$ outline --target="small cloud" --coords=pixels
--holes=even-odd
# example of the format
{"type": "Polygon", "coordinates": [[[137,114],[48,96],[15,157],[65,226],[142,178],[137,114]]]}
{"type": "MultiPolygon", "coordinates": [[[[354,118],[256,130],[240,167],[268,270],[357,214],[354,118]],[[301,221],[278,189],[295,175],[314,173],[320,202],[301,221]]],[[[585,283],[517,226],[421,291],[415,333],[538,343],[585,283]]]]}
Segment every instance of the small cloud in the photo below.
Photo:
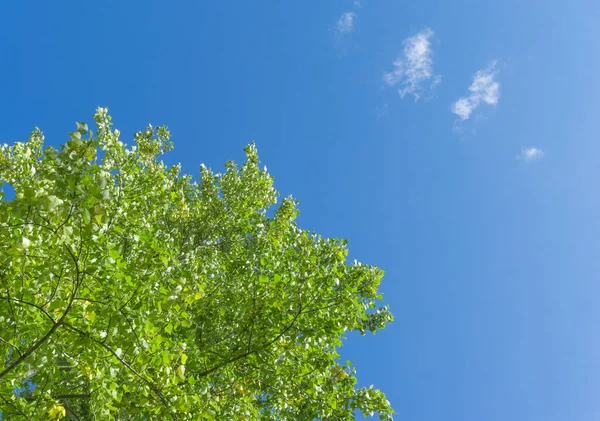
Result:
{"type": "Polygon", "coordinates": [[[457,115],[463,120],[467,120],[472,112],[473,108],[471,103],[468,98],[461,98],[455,102],[452,107],[452,112],[457,115]]]}
{"type": "Polygon", "coordinates": [[[419,99],[424,89],[422,85],[428,80],[433,78],[430,90],[441,82],[441,77],[433,75],[433,64],[431,44],[430,40],[434,33],[431,29],[427,28],[413,36],[408,38],[403,41],[404,47],[403,56],[396,58],[392,64],[394,70],[384,73],[383,80],[388,86],[392,87],[400,85],[398,91],[402,98],[407,95],[413,95],[416,101],[419,99]]]}
{"type": "Polygon", "coordinates": [[[355,12],[344,12],[337,21],[336,25],[336,29],[338,33],[343,34],[347,34],[352,32],[354,28],[354,24],[356,16],[355,12]]]}
{"type": "Polygon", "coordinates": [[[354,0],[353,3],[355,7],[360,7],[361,5],[361,1],[359,0],[354,0]]]}
{"type": "Polygon", "coordinates": [[[386,103],[376,109],[376,113],[377,119],[380,119],[385,117],[389,115],[389,113],[388,104],[386,103]]]}
{"type": "Polygon", "coordinates": [[[529,162],[541,159],[544,155],[543,151],[537,148],[533,147],[529,148],[522,148],[520,153],[517,157],[517,159],[522,160],[529,162]]]}
{"type": "Polygon", "coordinates": [[[479,107],[482,102],[491,105],[497,105],[500,94],[500,84],[494,80],[497,73],[495,60],[488,68],[477,71],[473,78],[473,83],[469,86],[470,96],[459,98],[451,107],[451,111],[464,121],[469,119],[473,111],[479,107]]]}

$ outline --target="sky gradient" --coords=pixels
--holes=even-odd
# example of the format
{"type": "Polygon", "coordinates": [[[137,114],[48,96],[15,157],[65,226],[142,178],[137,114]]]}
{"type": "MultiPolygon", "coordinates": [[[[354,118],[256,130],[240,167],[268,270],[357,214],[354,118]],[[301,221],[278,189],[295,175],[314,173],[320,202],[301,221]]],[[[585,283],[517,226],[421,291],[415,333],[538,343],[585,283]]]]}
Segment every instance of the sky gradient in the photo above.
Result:
{"type": "Polygon", "coordinates": [[[227,159],[243,160],[243,145],[256,140],[262,163],[267,165],[282,196],[293,194],[300,202],[299,226],[327,236],[349,238],[350,258],[377,265],[387,271],[381,288],[397,320],[375,336],[351,336],[340,353],[355,364],[361,384],[373,384],[386,392],[401,421],[593,421],[600,419],[599,250],[600,227],[598,113],[600,102],[600,3],[591,0],[413,1],[372,0],[323,2],[159,1],[4,1],[0,5],[0,143],[24,140],[35,126],[42,128],[50,145],[64,143],[76,120],[91,123],[96,106],[107,106],[125,140],[149,123],[170,126],[176,149],[164,158],[169,163],[181,162],[185,172],[197,175],[200,162],[220,171],[227,159]]]}

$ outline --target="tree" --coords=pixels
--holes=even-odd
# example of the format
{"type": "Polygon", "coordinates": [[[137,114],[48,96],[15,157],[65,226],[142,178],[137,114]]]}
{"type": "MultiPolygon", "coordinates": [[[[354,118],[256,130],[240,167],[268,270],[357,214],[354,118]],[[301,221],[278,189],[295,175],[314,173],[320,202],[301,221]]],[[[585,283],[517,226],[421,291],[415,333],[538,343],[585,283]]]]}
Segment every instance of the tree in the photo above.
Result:
{"type": "Polygon", "coordinates": [[[140,420],[160,419],[189,420],[350,420],[356,410],[390,420],[393,412],[381,391],[371,388],[358,388],[354,370],[349,361],[341,364],[338,350],[347,331],[375,332],[393,319],[386,306],[380,306],[378,288],[383,272],[375,266],[347,262],[346,241],[325,238],[298,228],[294,221],[298,213],[296,200],[285,197],[275,209],[279,197],[266,170],[260,169],[255,145],[246,146],[247,161],[239,168],[230,161],[220,175],[201,165],[199,182],[157,158],[172,148],[167,128],[150,126],[135,136],[135,146],[125,146],[105,109],[99,108],[95,116],[96,134],[81,122],[60,150],[43,146],[44,136],[37,128],[26,142],[0,147],[0,182],[10,184],[17,194],[10,200],[0,199],[0,411],[5,419],[140,420]]]}

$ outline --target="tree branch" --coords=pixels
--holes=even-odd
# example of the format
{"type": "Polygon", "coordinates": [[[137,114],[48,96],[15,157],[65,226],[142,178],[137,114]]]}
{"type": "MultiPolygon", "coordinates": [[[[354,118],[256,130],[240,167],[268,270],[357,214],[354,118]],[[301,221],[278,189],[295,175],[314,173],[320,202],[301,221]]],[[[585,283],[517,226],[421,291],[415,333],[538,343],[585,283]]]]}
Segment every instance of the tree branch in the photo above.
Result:
{"type": "Polygon", "coordinates": [[[273,339],[263,344],[263,345],[252,350],[248,350],[245,352],[220,363],[213,367],[197,374],[198,378],[206,376],[226,366],[227,365],[247,357],[263,349],[267,348],[273,344],[277,341],[286,333],[292,328],[298,318],[302,313],[302,306],[296,314],[290,323],[290,324],[285,327],[284,330],[273,339]]]}
{"type": "Polygon", "coordinates": [[[58,321],[54,323],[44,336],[36,341],[25,351],[16,359],[6,366],[0,373],[0,380],[1,380],[12,371],[21,364],[32,354],[46,342],[47,342],[57,329],[64,323],[67,316],[72,308],[74,300],[83,279],[80,272],[78,259],[73,254],[69,247],[65,244],[63,244],[65,248],[72,258],[74,262],[76,270],[76,277],[74,281],[74,285],[69,302],[63,313],[58,321]]]}
{"type": "Polygon", "coordinates": [[[56,322],[52,316],[41,306],[31,302],[17,298],[8,296],[0,296],[0,299],[5,299],[9,301],[34,307],[41,311],[45,316],[49,318],[52,323],[55,324],[56,322]]]}
{"type": "MultiPolygon", "coordinates": [[[[171,403],[154,382],[140,373],[125,360],[118,355],[113,349],[104,343],[94,338],[89,334],[65,322],[65,328],[69,329],[80,335],[90,339],[91,341],[105,349],[111,354],[123,365],[137,377],[145,383],[158,397],[165,407],[169,408],[171,407],[171,403]]],[[[171,418],[175,418],[172,414],[171,418]]]]}
{"type": "Polygon", "coordinates": [[[9,346],[10,347],[14,348],[19,354],[20,355],[22,355],[22,353],[18,346],[15,345],[6,340],[1,337],[0,338],[0,342],[2,342],[9,346]]]}

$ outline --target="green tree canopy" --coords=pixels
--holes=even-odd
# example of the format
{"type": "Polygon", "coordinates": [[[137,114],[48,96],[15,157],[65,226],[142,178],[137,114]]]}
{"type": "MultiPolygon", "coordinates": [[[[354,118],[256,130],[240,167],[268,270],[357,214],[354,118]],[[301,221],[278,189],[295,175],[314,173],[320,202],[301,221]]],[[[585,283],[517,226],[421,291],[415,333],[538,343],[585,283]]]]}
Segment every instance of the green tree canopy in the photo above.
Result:
{"type": "Polygon", "coordinates": [[[134,147],[121,142],[106,109],[99,108],[95,116],[97,130],[93,134],[83,122],[60,149],[44,146],[43,133],[36,129],[26,142],[0,146],[0,181],[14,187],[15,198],[0,200],[0,406],[3,419],[144,420],[351,420],[356,409],[389,421],[393,412],[383,393],[373,388],[359,388],[351,362],[341,363],[338,352],[347,331],[375,332],[393,319],[386,306],[381,306],[378,288],[383,272],[375,266],[347,262],[346,241],[324,238],[296,226],[297,202],[291,197],[279,201],[271,176],[260,167],[255,145],[246,146],[246,162],[240,167],[230,161],[221,175],[201,165],[199,181],[181,173],[180,165],[168,166],[157,157],[173,148],[166,127],[150,127],[136,135],[134,147]]]}

